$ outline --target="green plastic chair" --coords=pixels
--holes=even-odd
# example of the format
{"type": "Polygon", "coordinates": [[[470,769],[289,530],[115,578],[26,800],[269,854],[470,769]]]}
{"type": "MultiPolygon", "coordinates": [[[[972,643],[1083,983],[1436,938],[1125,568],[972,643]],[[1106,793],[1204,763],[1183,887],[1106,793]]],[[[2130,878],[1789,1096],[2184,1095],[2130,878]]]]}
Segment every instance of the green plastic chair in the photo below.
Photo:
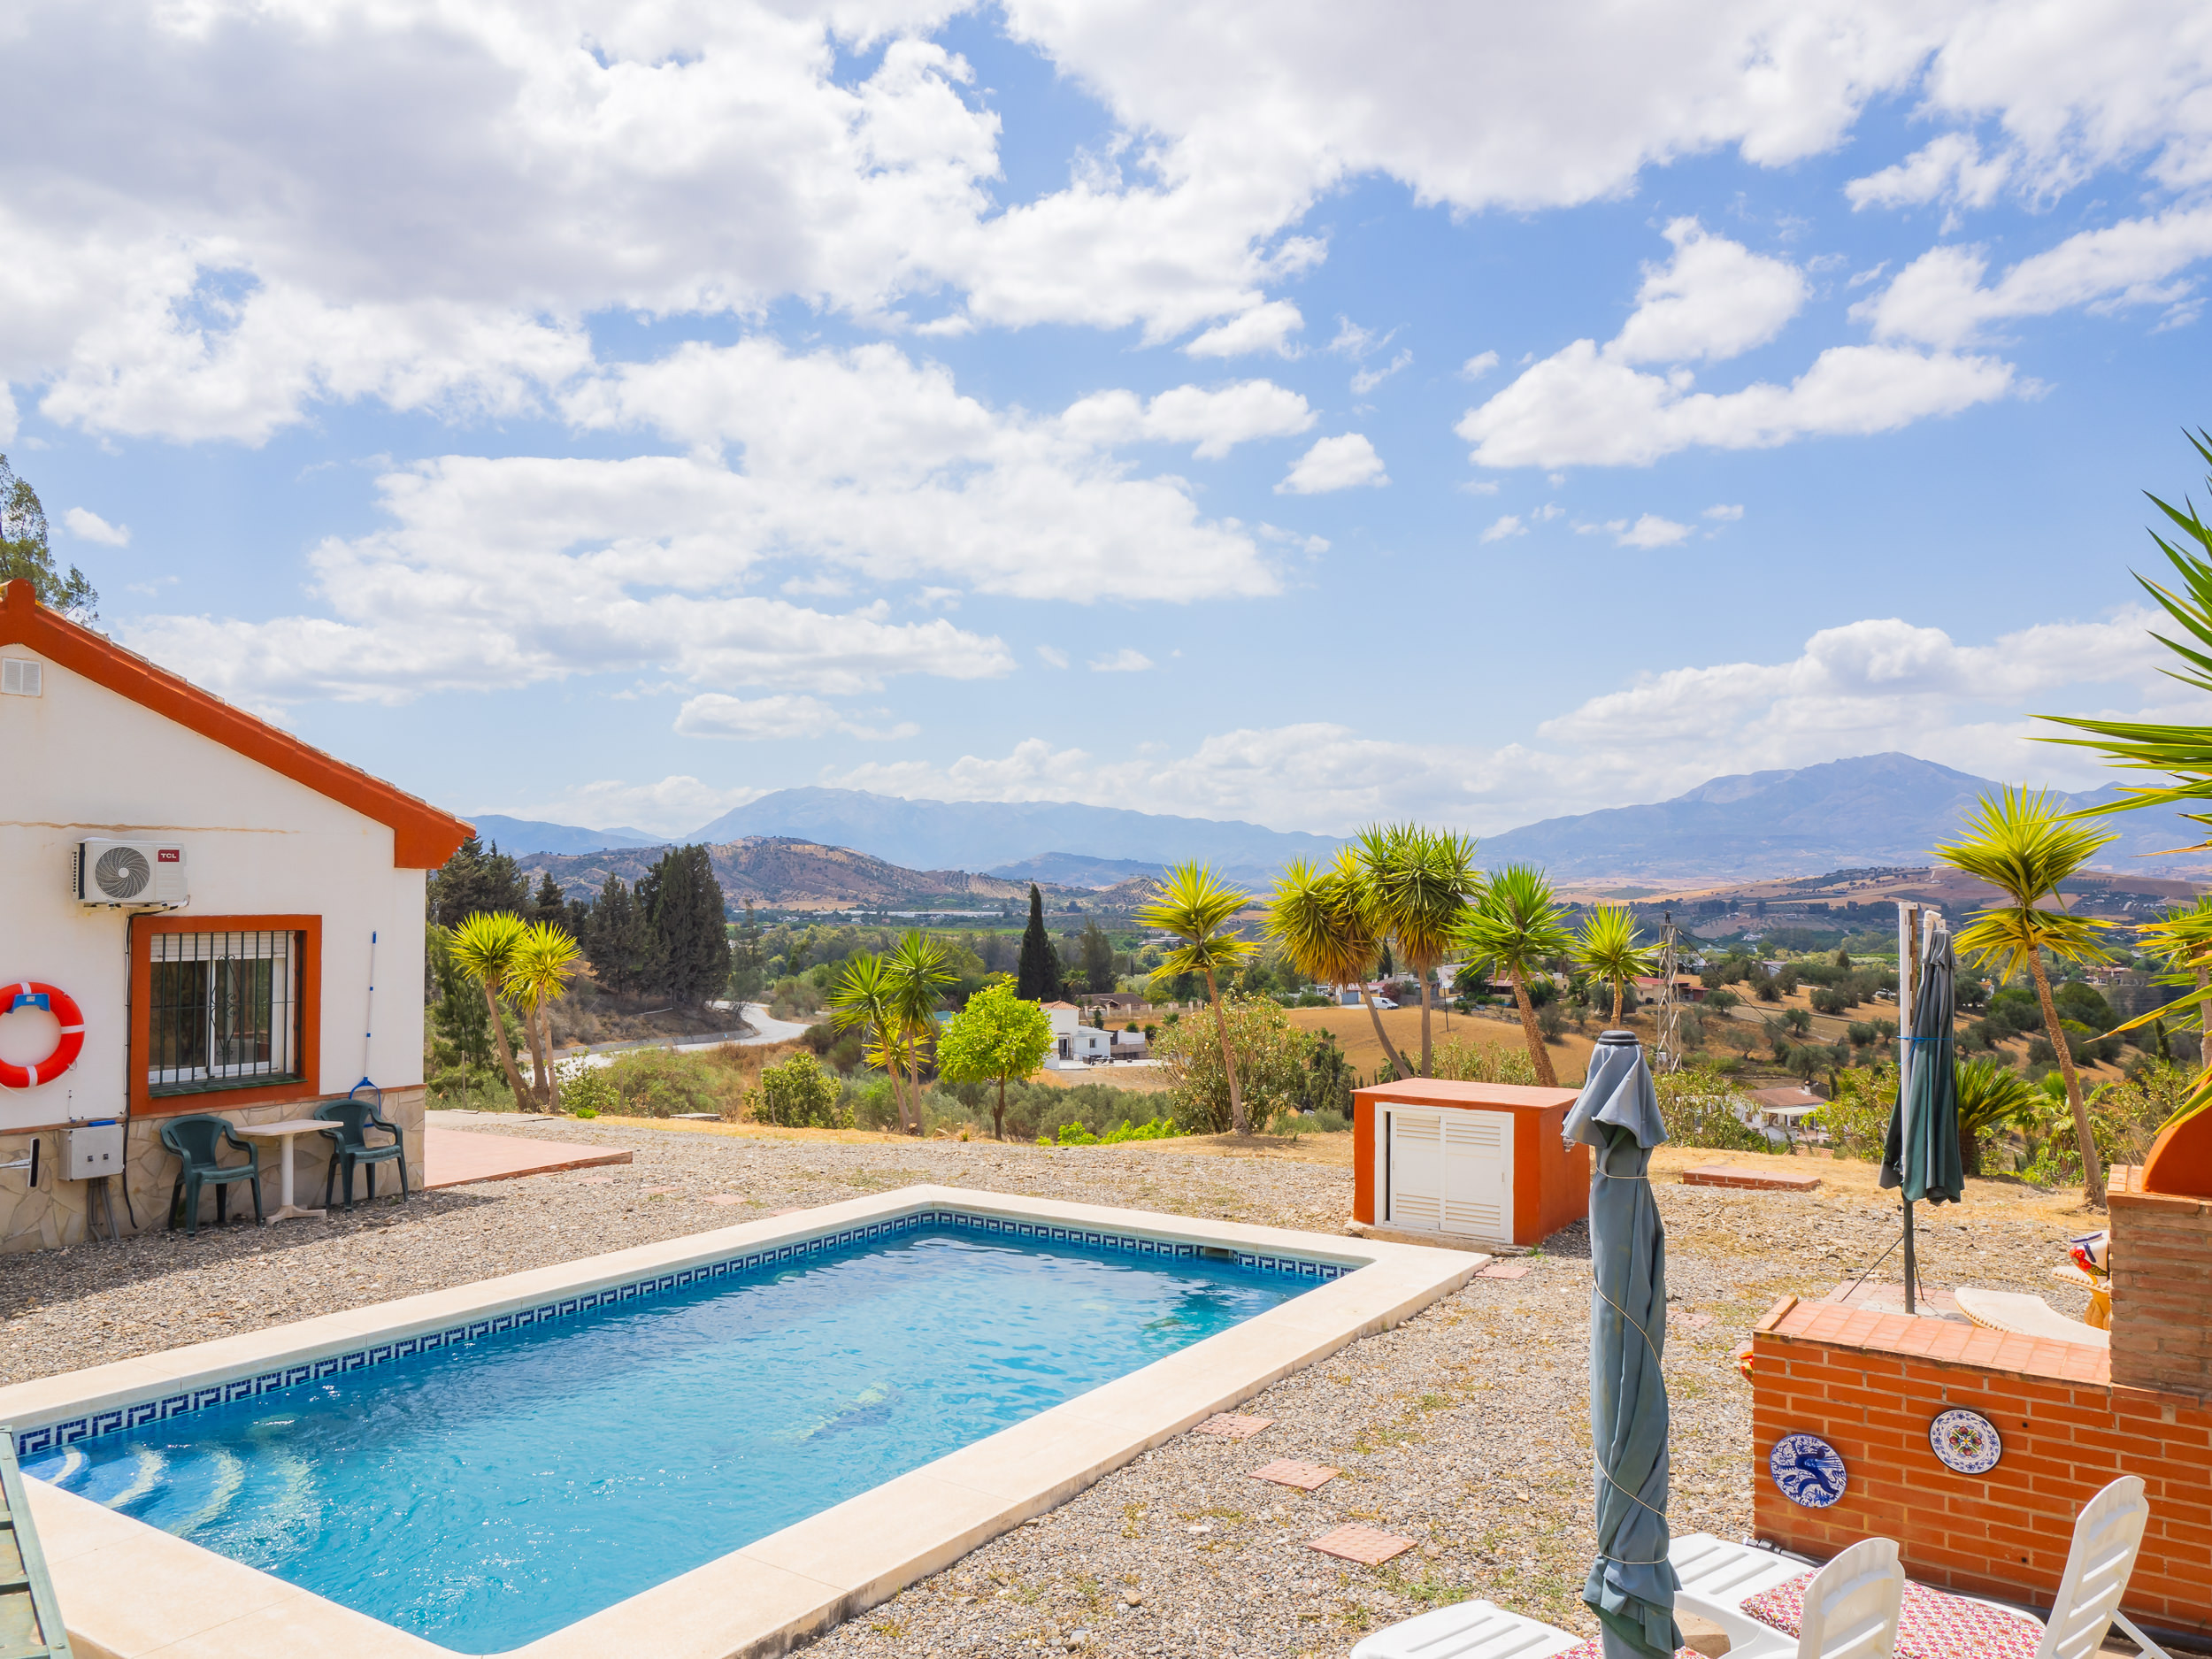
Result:
{"type": "Polygon", "coordinates": [[[376,1165],[388,1162],[396,1164],[403,1201],[409,1196],[403,1136],[399,1128],[381,1116],[381,1092],[370,1084],[358,1085],[345,1100],[323,1103],[311,1112],[313,1118],[330,1121],[334,1126],[322,1132],[333,1143],[332,1159],[326,1179],[324,1209],[329,1209],[334,1184],[342,1180],[344,1208],[349,1211],[353,1206],[354,1172],[357,1166],[365,1166],[368,1200],[376,1196],[376,1165]],[[370,1145],[365,1137],[371,1128],[391,1134],[390,1144],[370,1145]]]}
{"type": "Polygon", "coordinates": [[[242,1180],[251,1183],[256,1220],[264,1218],[257,1145],[236,1135],[225,1119],[212,1115],[194,1115],[165,1120],[158,1130],[163,1145],[180,1159],[180,1165],[173,1191],[169,1226],[175,1231],[180,1204],[189,1238],[196,1236],[203,1187],[215,1186],[219,1226],[227,1224],[227,1186],[242,1180]],[[247,1154],[249,1164],[226,1166],[218,1161],[220,1147],[226,1143],[247,1154]]]}

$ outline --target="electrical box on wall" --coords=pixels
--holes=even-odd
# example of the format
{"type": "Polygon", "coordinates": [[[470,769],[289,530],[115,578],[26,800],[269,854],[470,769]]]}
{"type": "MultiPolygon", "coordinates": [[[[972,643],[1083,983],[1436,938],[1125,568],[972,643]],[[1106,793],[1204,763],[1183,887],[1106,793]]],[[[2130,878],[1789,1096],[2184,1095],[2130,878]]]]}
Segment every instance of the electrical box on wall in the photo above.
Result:
{"type": "Polygon", "coordinates": [[[73,1180],[85,1180],[122,1173],[124,1142],[122,1124],[118,1120],[111,1119],[69,1125],[63,1130],[63,1179],[73,1180]]]}
{"type": "Polygon", "coordinates": [[[179,907],[189,902],[184,848],[178,843],[88,838],[75,848],[72,872],[73,896],[86,905],[179,907]]]}

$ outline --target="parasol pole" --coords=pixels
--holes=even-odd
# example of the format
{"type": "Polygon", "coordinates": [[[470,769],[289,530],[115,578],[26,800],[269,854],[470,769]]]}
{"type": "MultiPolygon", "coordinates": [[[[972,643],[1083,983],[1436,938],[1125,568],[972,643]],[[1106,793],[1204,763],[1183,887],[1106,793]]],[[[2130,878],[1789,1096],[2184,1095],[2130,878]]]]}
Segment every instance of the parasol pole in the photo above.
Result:
{"type": "MultiPolygon", "coordinates": [[[[1917,983],[1922,907],[1901,903],[1900,1033],[1906,1037],[1900,1046],[1901,1171],[1911,1156],[1911,1075],[1917,1057],[1911,1032],[1917,983]]],[[[1916,1313],[1916,1264],[1912,1200],[1902,1196],[1904,1309],[1909,1317],[1916,1313]]]]}

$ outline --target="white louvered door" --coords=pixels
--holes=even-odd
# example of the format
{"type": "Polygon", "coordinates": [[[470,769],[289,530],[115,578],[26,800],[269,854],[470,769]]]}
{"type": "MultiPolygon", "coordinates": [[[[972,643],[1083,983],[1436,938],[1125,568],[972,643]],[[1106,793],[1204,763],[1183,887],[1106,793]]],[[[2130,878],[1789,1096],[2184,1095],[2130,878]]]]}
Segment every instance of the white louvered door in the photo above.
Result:
{"type": "Polygon", "coordinates": [[[1445,1191],[1442,1113],[1395,1108],[1389,1114],[1389,1184],[1388,1223],[1398,1226],[1433,1230],[1441,1227],[1445,1191]]]}
{"type": "Polygon", "coordinates": [[[1442,1114],[1440,1226],[1443,1231],[1494,1240],[1509,1239],[1512,1230],[1512,1118],[1504,1112],[1454,1111],[1442,1114]]]}

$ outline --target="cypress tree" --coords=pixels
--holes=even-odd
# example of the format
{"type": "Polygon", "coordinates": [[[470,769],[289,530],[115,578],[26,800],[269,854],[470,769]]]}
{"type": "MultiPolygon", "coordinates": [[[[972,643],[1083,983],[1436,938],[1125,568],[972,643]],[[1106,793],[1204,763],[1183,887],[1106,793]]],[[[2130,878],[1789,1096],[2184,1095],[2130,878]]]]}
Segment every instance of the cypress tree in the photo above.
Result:
{"type": "Polygon", "coordinates": [[[1061,963],[1046,929],[1041,892],[1033,882],[1031,887],[1029,918],[1022,940],[1018,973],[1018,995],[1025,999],[1042,1002],[1061,1000],[1064,995],[1061,963]]]}
{"type": "Polygon", "coordinates": [[[598,902],[590,908],[588,929],[580,941],[602,987],[611,993],[627,995],[640,988],[644,941],[637,902],[630,888],[613,874],[608,876],[598,902]]]}
{"type": "Polygon", "coordinates": [[[723,894],[704,844],[695,844],[670,850],[639,883],[638,896],[648,941],[648,986],[680,1005],[697,1005],[725,994],[731,969],[723,894]]]}

